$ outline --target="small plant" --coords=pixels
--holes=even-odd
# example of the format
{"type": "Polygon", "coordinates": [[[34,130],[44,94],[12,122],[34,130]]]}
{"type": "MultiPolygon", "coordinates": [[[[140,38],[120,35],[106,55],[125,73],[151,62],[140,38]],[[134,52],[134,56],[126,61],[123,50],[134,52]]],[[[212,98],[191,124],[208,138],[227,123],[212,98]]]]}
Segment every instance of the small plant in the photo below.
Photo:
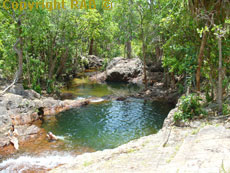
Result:
{"type": "Polygon", "coordinates": [[[88,66],[89,64],[89,60],[85,57],[81,57],[80,62],[81,66],[88,66]]]}
{"type": "Polygon", "coordinates": [[[100,70],[103,71],[105,70],[108,64],[109,60],[108,58],[105,58],[102,64],[102,66],[100,70]]]}
{"type": "Polygon", "coordinates": [[[195,116],[200,116],[198,115],[206,113],[202,110],[202,106],[200,102],[201,100],[201,98],[200,97],[194,94],[191,94],[187,96],[182,96],[180,99],[180,104],[178,110],[174,115],[174,121],[179,121],[183,120],[186,121],[191,119],[195,116]]]}
{"type": "Polygon", "coordinates": [[[223,115],[227,115],[230,114],[230,105],[228,104],[223,104],[223,115]]]}

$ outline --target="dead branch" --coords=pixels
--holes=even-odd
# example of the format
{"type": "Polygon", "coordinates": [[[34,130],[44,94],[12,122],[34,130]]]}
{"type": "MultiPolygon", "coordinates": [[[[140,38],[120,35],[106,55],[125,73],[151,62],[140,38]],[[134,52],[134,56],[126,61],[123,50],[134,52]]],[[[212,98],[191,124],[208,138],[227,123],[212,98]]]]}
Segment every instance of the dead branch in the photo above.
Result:
{"type": "MultiPolygon", "coordinates": [[[[0,93],[0,96],[3,96],[7,90],[8,91],[15,83],[17,83],[19,76],[19,70],[17,70],[17,72],[15,74],[13,82],[7,87],[4,89],[2,93],[0,93]]],[[[20,41],[20,39],[18,39],[14,45],[13,48],[16,52],[18,54],[20,54],[20,50],[17,49],[17,46],[20,41]]]]}
{"type": "Polygon", "coordinates": [[[18,75],[19,71],[18,70],[15,74],[14,80],[13,81],[9,86],[4,89],[2,93],[0,93],[0,97],[4,95],[6,91],[8,91],[18,80],[18,75]]]}

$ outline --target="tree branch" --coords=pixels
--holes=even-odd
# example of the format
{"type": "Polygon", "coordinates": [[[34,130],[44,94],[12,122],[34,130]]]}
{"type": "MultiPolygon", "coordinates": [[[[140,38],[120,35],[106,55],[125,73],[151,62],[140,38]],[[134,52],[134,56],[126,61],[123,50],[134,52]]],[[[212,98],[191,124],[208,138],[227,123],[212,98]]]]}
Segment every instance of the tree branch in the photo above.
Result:
{"type": "MultiPolygon", "coordinates": [[[[4,89],[2,93],[0,93],[0,96],[3,96],[7,90],[8,91],[18,80],[19,76],[19,70],[17,70],[17,72],[15,74],[13,82],[7,87],[4,89]]],[[[20,52],[17,48],[17,46],[20,41],[20,39],[18,39],[14,45],[13,48],[16,52],[18,54],[20,54],[20,52]]]]}
{"type": "Polygon", "coordinates": [[[18,80],[18,76],[19,72],[18,70],[15,74],[14,80],[13,81],[9,86],[4,89],[2,93],[0,93],[0,97],[4,95],[6,91],[8,91],[18,80]]]}

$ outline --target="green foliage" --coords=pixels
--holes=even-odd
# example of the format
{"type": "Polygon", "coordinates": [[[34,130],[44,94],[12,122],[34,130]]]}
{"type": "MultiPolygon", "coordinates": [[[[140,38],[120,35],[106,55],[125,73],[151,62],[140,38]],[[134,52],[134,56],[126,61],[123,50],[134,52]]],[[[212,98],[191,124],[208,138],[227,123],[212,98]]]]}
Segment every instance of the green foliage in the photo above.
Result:
{"type": "Polygon", "coordinates": [[[230,113],[230,105],[225,103],[223,105],[223,110],[222,111],[223,115],[229,115],[230,113]]]}
{"type": "Polygon", "coordinates": [[[87,66],[89,63],[88,59],[84,57],[80,57],[80,62],[78,62],[82,65],[80,66],[87,66]]]}
{"type": "Polygon", "coordinates": [[[101,71],[104,71],[105,70],[107,66],[109,61],[108,58],[105,58],[102,64],[101,71]]]}
{"type": "MultiPolygon", "coordinates": [[[[8,12],[0,7],[0,67],[7,78],[12,79],[18,67],[18,57],[13,47],[20,36],[23,40],[23,73],[24,85],[29,88],[33,88],[38,92],[45,88],[48,92],[55,92],[58,82],[61,78],[62,74],[67,74],[77,70],[80,71],[83,64],[88,62],[81,62],[78,57],[87,55],[90,47],[90,42],[93,38],[93,53],[99,57],[105,58],[102,69],[105,69],[108,60],[118,56],[126,56],[128,49],[126,44],[131,42],[131,51],[132,57],[138,57],[143,60],[143,50],[142,43],[145,41],[146,57],[151,64],[161,60],[165,71],[171,73],[176,76],[182,76],[182,80],[177,83],[180,93],[185,92],[187,87],[192,88],[195,84],[195,75],[197,67],[197,57],[199,53],[203,31],[208,31],[207,43],[205,47],[201,71],[202,81],[209,81],[203,83],[207,96],[211,101],[210,91],[215,91],[216,83],[218,76],[218,45],[216,39],[217,36],[223,35],[222,43],[223,65],[225,74],[223,82],[223,87],[228,87],[230,72],[229,68],[230,64],[229,57],[230,53],[229,14],[229,1],[222,5],[216,5],[219,9],[213,10],[222,14],[213,14],[213,21],[205,22],[204,14],[206,7],[201,7],[201,13],[197,15],[197,9],[188,8],[186,1],[170,0],[149,1],[143,0],[114,0],[113,10],[103,10],[102,5],[102,1],[96,1],[96,10],[77,10],[65,9],[48,11],[47,9],[34,9],[31,11],[22,11],[10,9],[8,12]],[[16,20],[21,19],[21,24],[19,27],[16,20]],[[206,23],[214,24],[207,27],[206,23]]],[[[212,5],[211,1],[207,7],[208,11],[212,5]]],[[[70,6],[70,1],[66,3],[70,6]]]]}
{"type": "Polygon", "coordinates": [[[167,17],[161,20],[162,31],[167,32],[167,36],[168,38],[166,42],[163,46],[164,53],[163,60],[163,66],[176,75],[180,75],[185,74],[186,86],[191,86],[194,80],[197,64],[197,53],[198,47],[197,43],[199,39],[199,35],[196,31],[196,27],[197,27],[192,18],[188,15],[186,11],[181,10],[173,14],[171,14],[167,17]],[[182,17],[185,20],[181,20],[182,17]],[[176,26],[182,26],[178,28],[176,26]],[[193,37],[190,36],[193,35],[193,37]]]}
{"type": "Polygon", "coordinates": [[[182,96],[180,99],[180,104],[178,110],[174,115],[174,121],[189,120],[190,120],[195,116],[199,116],[199,115],[204,113],[204,111],[202,109],[201,102],[200,104],[201,99],[200,97],[194,94],[190,94],[187,96],[182,96]]]}

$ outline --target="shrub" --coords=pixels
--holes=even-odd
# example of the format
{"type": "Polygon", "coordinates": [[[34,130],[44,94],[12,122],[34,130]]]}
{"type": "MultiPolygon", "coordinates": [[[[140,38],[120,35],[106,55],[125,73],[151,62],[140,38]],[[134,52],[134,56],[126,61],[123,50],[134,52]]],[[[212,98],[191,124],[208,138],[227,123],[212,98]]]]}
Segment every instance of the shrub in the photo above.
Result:
{"type": "Polygon", "coordinates": [[[187,96],[182,96],[179,101],[180,101],[180,106],[179,104],[178,110],[174,115],[174,121],[179,121],[184,120],[186,121],[191,119],[195,116],[199,116],[201,114],[206,113],[202,110],[202,106],[200,102],[201,100],[201,98],[200,97],[194,94],[191,94],[187,96]]]}
{"type": "Polygon", "coordinates": [[[226,104],[223,104],[223,115],[227,115],[230,114],[230,105],[226,104]]]}

